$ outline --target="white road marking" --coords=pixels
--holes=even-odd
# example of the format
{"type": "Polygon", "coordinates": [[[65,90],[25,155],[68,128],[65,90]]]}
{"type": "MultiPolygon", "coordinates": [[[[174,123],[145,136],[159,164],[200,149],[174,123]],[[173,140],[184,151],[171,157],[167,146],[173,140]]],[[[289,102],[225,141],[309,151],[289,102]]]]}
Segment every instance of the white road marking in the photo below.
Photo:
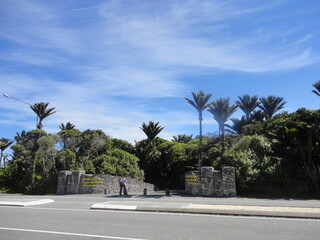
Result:
{"type": "Polygon", "coordinates": [[[112,204],[108,204],[108,202],[106,203],[97,203],[91,206],[91,209],[104,209],[121,210],[136,210],[137,206],[129,205],[120,205],[112,204]]]}
{"type": "Polygon", "coordinates": [[[35,200],[26,202],[20,201],[9,201],[11,200],[4,201],[0,201],[0,205],[13,206],[30,206],[42,204],[49,203],[51,203],[55,201],[51,199],[42,199],[40,200],[35,200]]]}
{"type": "Polygon", "coordinates": [[[137,238],[119,237],[114,236],[96,235],[90,234],[72,233],[64,232],[50,231],[40,230],[30,229],[12,228],[4,227],[0,227],[0,230],[16,231],[29,232],[41,233],[52,234],[64,235],[75,236],[87,237],[98,238],[110,239],[127,240],[148,240],[146,239],[137,238]]]}

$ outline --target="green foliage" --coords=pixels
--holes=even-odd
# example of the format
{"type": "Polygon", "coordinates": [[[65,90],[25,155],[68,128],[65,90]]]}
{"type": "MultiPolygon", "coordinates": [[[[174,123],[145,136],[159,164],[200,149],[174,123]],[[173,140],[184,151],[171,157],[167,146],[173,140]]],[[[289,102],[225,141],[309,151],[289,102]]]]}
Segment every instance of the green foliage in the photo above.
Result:
{"type": "Polygon", "coordinates": [[[93,160],[93,164],[95,169],[95,173],[98,174],[105,174],[116,175],[117,171],[115,166],[118,161],[119,160],[115,157],[107,155],[103,155],[93,160]]]}
{"type": "Polygon", "coordinates": [[[69,149],[73,151],[75,151],[78,146],[80,139],[81,131],[77,130],[79,129],[66,129],[62,130],[58,133],[59,137],[59,141],[58,141],[62,149],[69,149]]]}
{"type": "Polygon", "coordinates": [[[145,178],[147,182],[153,183],[163,188],[166,187],[172,187],[179,188],[183,187],[183,177],[186,171],[197,167],[197,158],[199,150],[198,145],[198,140],[194,140],[186,144],[173,141],[168,141],[157,137],[153,142],[146,140],[141,141],[136,143],[136,155],[140,160],[139,164],[141,168],[145,173],[145,178]]]}
{"type": "Polygon", "coordinates": [[[60,131],[69,130],[75,129],[75,125],[70,122],[65,123],[67,124],[60,123],[62,124],[58,127],[62,130],[60,131]]]}
{"type": "Polygon", "coordinates": [[[230,120],[231,120],[233,124],[232,126],[227,124],[224,125],[230,129],[226,129],[227,132],[238,134],[242,134],[243,132],[244,126],[250,123],[248,121],[245,117],[246,116],[242,116],[242,118],[240,119],[234,118],[230,118],[230,120]]]}
{"type": "Polygon", "coordinates": [[[318,146],[320,145],[320,110],[309,110],[302,108],[291,114],[279,114],[266,121],[249,125],[245,127],[245,134],[258,134],[266,136],[272,143],[272,147],[275,156],[282,159],[281,163],[282,175],[282,180],[283,184],[292,185],[297,185],[297,183],[306,181],[314,186],[314,192],[319,195],[320,193],[320,174],[317,170],[320,165],[320,150],[318,146]]]}
{"type": "Polygon", "coordinates": [[[129,153],[119,149],[114,149],[107,153],[109,155],[118,159],[116,166],[117,175],[125,175],[136,179],[143,180],[144,176],[143,175],[143,171],[140,170],[138,165],[139,159],[133,155],[129,153]]]}
{"type": "Polygon", "coordinates": [[[109,152],[93,160],[93,165],[96,173],[101,174],[122,175],[126,176],[140,180],[143,180],[144,176],[143,171],[141,171],[138,165],[139,159],[133,155],[129,153],[119,149],[114,149],[109,152]]]}
{"type": "Polygon", "coordinates": [[[114,147],[118,147],[133,152],[133,146],[126,141],[118,140],[112,141],[110,137],[100,130],[87,130],[81,133],[78,129],[66,129],[59,132],[60,134],[48,135],[42,130],[37,129],[24,134],[19,135],[19,144],[12,146],[13,153],[12,160],[7,168],[1,172],[0,187],[8,190],[30,193],[50,193],[56,191],[57,175],[60,170],[77,170],[84,169],[88,173],[107,173],[119,175],[123,174],[138,179],[143,179],[144,174],[138,165],[139,159],[130,153],[114,147]],[[58,148],[57,142],[64,142],[62,148],[58,148]]]}
{"type": "Polygon", "coordinates": [[[88,159],[92,159],[96,158],[105,153],[112,148],[112,143],[110,137],[105,134],[102,130],[85,130],[87,131],[82,132],[80,136],[80,140],[77,146],[77,157],[82,164],[84,163],[84,159],[87,158],[88,159]]]}
{"type": "Polygon", "coordinates": [[[112,140],[111,138],[112,143],[112,147],[115,148],[117,148],[130,153],[133,154],[134,154],[134,146],[130,143],[126,141],[121,139],[113,138],[112,140]]]}
{"type": "Polygon", "coordinates": [[[3,162],[3,164],[4,168],[6,165],[6,161],[8,156],[9,155],[4,153],[4,152],[13,142],[12,140],[5,138],[1,138],[0,141],[0,167],[3,162]]]}
{"type": "Polygon", "coordinates": [[[76,160],[76,153],[73,151],[69,149],[63,149],[57,153],[56,160],[56,167],[58,171],[66,170],[73,171],[77,170],[80,166],[78,164],[76,160]]]}
{"type": "Polygon", "coordinates": [[[77,129],[71,128],[73,129],[65,129],[61,130],[58,134],[62,136],[69,137],[79,136],[81,133],[81,131],[77,129]]]}
{"type": "MultiPolygon", "coordinates": [[[[229,149],[222,158],[216,158],[212,163],[215,168],[221,168],[224,166],[233,166],[236,168],[236,172],[238,191],[243,194],[249,193],[250,191],[261,192],[267,187],[281,182],[280,173],[280,167],[281,159],[273,156],[272,143],[265,137],[261,135],[255,135],[253,136],[243,136],[231,147],[229,149]]],[[[211,152],[219,151],[212,147],[211,152]]]]}
{"type": "Polygon", "coordinates": [[[173,140],[172,141],[183,143],[187,143],[191,141],[192,139],[192,135],[189,136],[185,134],[181,135],[173,136],[173,140]]]}
{"type": "Polygon", "coordinates": [[[38,138],[42,136],[46,136],[48,135],[44,130],[40,129],[33,129],[35,130],[28,131],[26,135],[27,135],[28,138],[38,138]]]}
{"type": "Polygon", "coordinates": [[[86,157],[84,157],[83,159],[82,157],[81,165],[80,169],[83,170],[87,171],[86,172],[86,173],[93,174],[95,173],[95,170],[92,160],[86,157]]]}

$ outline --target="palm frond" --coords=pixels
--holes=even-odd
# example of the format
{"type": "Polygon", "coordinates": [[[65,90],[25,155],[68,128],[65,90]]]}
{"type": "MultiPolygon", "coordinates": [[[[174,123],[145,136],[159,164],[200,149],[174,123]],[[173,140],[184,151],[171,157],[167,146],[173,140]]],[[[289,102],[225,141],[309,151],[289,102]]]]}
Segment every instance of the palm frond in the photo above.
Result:
{"type": "Polygon", "coordinates": [[[312,90],[312,92],[319,96],[320,96],[320,81],[317,82],[312,85],[316,90],[312,90]]]}
{"type": "Polygon", "coordinates": [[[267,118],[272,118],[273,115],[277,112],[283,108],[286,103],[282,97],[272,96],[274,95],[270,95],[266,98],[264,97],[260,98],[261,105],[260,103],[259,108],[263,110],[265,113],[267,118]]]}

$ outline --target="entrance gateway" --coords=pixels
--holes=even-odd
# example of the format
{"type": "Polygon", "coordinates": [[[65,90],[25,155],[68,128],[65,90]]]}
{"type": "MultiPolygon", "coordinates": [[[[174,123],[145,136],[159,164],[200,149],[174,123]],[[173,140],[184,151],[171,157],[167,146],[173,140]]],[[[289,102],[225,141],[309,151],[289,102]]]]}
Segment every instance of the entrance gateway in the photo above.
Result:
{"type": "MultiPolygon", "coordinates": [[[[223,167],[221,171],[215,170],[211,167],[202,167],[200,175],[198,171],[190,171],[185,174],[185,192],[192,195],[199,196],[226,197],[235,197],[237,194],[236,190],[235,167],[223,167]]],[[[119,177],[117,176],[97,174],[86,174],[85,171],[60,171],[58,177],[58,181],[57,194],[61,195],[64,194],[96,194],[100,193],[119,194],[119,177]]],[[[131,178],[127,178],[126,186],[128,192],[138,193],[142,193],[146,191],[151,192],[155,191],[158,186],[131,178]]]]}

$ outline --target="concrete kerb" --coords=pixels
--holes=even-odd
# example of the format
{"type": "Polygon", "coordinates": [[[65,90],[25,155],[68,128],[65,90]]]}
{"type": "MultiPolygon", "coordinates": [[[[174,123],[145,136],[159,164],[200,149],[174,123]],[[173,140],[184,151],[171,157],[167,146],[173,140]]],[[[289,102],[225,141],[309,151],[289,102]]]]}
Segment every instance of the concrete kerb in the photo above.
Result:
{"type": "Polygon", "coordinates": [[[140,202],[139,204],[135,204],[131,202],[120,204],[112,201],[104,203],[98,203],[91,206],[91,209],[102,210],[115,210],[130,211],[153,212],[162,212],[181,213],[204,214],[230,215],[247,216],[281,217],[292,218],[307,218],[320,219],[320,208],[306,207],[285,207],[263,206],[254,206],[232,205],[199,204],[177,203],[162,203],[155,204],[150,202],[140,202]]]}
{"type": "Polygon", "coordinates": [[[232,215],[251,216],[279,217],[305,218],[313,218],[320,219],[320,208],[300,207],[286,207],[264,206],[253,206],[231,205],[207,205],[191,204],[187,207],[186,212],[200,213],[211,214],[232,215]]]}

